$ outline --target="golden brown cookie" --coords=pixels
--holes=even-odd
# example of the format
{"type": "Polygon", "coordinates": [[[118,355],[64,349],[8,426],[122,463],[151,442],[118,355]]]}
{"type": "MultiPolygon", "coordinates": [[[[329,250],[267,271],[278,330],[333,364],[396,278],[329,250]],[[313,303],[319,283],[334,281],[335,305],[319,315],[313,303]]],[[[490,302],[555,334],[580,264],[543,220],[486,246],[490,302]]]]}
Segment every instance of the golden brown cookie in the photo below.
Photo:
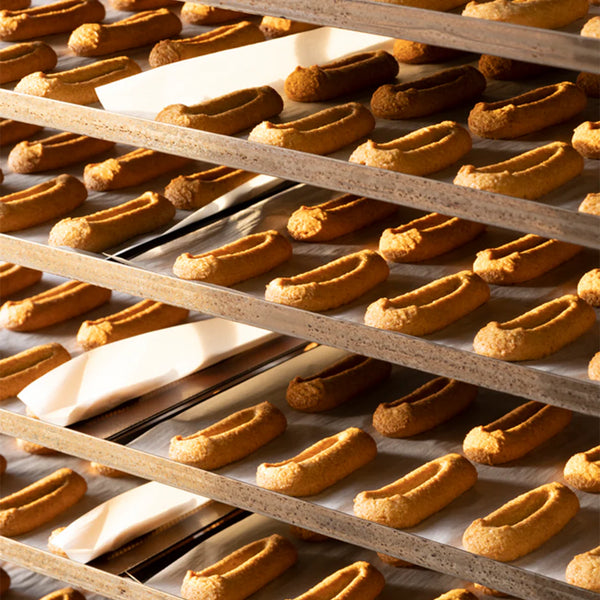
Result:
{"type": "Polygon", "coordinates": [[[537,199],[562,185],[577,176],[583,171],[584,161],[580,154],[571,146],[563,142],[552,142],[543,146],[538,147],[501,162],[480,167],[476,167],[472,165],[463,165],[454,179],[454,184],[530,200],[537,199]]]}
{"type": "Polygon", "coordinates": [[[149,56],[149,63],[151,67],[156,67],[228,49],[247,45],[264,41],[264,35],[256,24],[248,21],[241,22],[222,26],[195,36],[181,39],[162,39],[152,49],[149,56]]]}
{"type": "Polygon", "coordinates": [[[472,144],[471,136],[465,128],[453,121],[444,121],[437,124],[424,127],[408,134],[385,143],[379,143],[369,140],[356,148],[350,157],[349,161],[373,167],[381,168],[414,175],[426,175],[443,169],[454,163],[471,150],[472,144]]]}
{"type": "Polygon", "coordinates": [[[322,266],[291,277],[280,277],[273,280],[266,287],[265,298],[270,301],[311,311],[323,311],[339,307],[354,300],[386,279],[389,274],[389,268],[386,262],[378,253],[371,250],[362,250],[351,254],[344,256],[322,266]]]}
{"type": "Polygon", "coordinates": [[[269,86],[262,86],[239,90],[222,96],[193,105],[175,104],[163,108],[156,117],[156,121],[227,135],[231,135],[252,127],[265,119],[278,115],[283,109],[283,101],[277,92],[269,86]]]}
{"type": "Polygon", "coordinates": [[[85,494],[87,487],[85,480],[75,472],[67,468],[62,468],[30,485],[0,500],[0,534],[9,537],[28,532],[48,522],[73,505],[85,494]]]}
{"type": "Polygon", "coordinates": [[[471,0],[461,13],[465,16],[496,21],[506,22],[534,27],[553,29],[562,27],[586,15],[588,11],[588,0],[471,0]]]}
{"type": "Polygon", "coordinates": [[[404,294],[391,298],[384,297],[368,305],[364,318],[365,324],[377,328],[401,332],[410,335],[426,335],[442,329],[476,309],[488,300],[490,296],[489,286],[477,275],[470,271],[462,271],[446,276],[404,294]]]}
{"type": "Polygon", "coordinates": [[[87,320],[82,323],[77,333],[77,343],[87,350],[104,345],[123,339],[179,324],[187,318],[189,310],[184,308],[168,305],[160,302],[149,300],[143,300],[120,311],[95,320],[87,320]]]}
{"type": "Polygon", "coordinates": [[[109,0],[109,4],[116,10],[123,11],[133,11],[150,10],[170,6],[176,6],[180,4],[179,0],[109,0]]]}
{"type": "Polygon", "coordinates": [[[395,39],[393,44],[392,53],[397,62],[411,64],[428,64],[449,61],[465,54],[463,50],[443,47],[425,43],[401,39],[395,39]]]}
{"type": "Polygon", "coordinates": [[[250,132],[249,141],[257,142],[321,155],[328,154],[346,146],[371,132],[375,126],[375,120],[369,110],[359,103],[355,102],[350,102],[345,104],[329,107],[309,116],[293,121],[276,124],[266,120],[260,123],[250,132]]]}
{"type": "Polygon", "coordinates": [[[50,593],[39,599],[41,600],[85,600],[85,596],[78,591],[70,587],[66,587],[68,588],[63,588],[50,593]]]}
{"type": "Polygon", "coordinates": [[[320,440],[293,457],[277,463],[263,463],[258,466],[256,477],[257,485],[270,490],[296,497],[310,496],[317,494],[346,477],[375,458],[378,446],[369,434],[356,427],[351,427],[339,433],[320,440]]]}
{"type": "Polygon", "coordinates": [[[588,551],[577,555],[567,565],[565,576],[566,581],[570,584],[584,589],[588,589],[596,592],[600,592],[600,545],[588,551]]]}
{"type": "Polygon", "coordinates": [[[246,13],[234,10],[192,2],[184,2],[181,8],[181,18],[184,22],[196,25],[209,25],[221,23],[245,17],[246,13]]]}
{"type": "Polygon", "coordinates": [[[70,175],[64,174],[29,188],[0,197],[0,232],[7,232],[20,230],[40,224],[61,216],[80,206],[87,199],[87,190],[80,180],[70,175]]]}
{"type": "Polygon", "coordinates": [[[583,110],[587,104],[587,97],[574,83],[565,81],[534,89],[514,97],[495,102],[479,102],[471,109],[468,119],[469,130],[481,137],[495,139],[513,139],[548,127],[568,120],[583,110]]]}
{"type": "Polygon", "coordinates": [[[567,483],[579,490],[592,493],[600,493],[600,445],[586,451],[575,454],[569,458],[564,468],[564,476],[567,483]]]}
{"type": "Polygon", "coordinates": [[[42,129],[42,127],[38,125],[20,122],[9,119],[0,119],[0,147],[7,146],[32,136],[34,134],[42,129]]]}
{"type": "Polygon", "coordinates": [[[578,296],[584,300],[589,304],[596,307],[600,306],[600,268],[595,268],[584,274],[578,282],[577,291],[578,296]]]}
{"type": "Polygon", "coordinates": [[[588,365],[588,377],[592,380],[600,381],[600,352],[597,352],[591,359],[588,365]]]}
{"type": "Polygon", "coordinates": [[[572,138],[572,145],[580,154],[586,158],[593,159],[600,159],[600,121],[585,121],[575,128],[572,138]]]}
{"type": "Polygon", "coordinates": [[[6,262],[0,263],[0,300],[4,300],[11,295],[33,285],[39,281],[42,276],[42,272],[37,270],[6,262]]]}
{"type": "Polygon", "coordinates": [[[68,32],[83,23],[101,21],[105,15],[105,10],[103,4],[97,0],[59,0],[59,1],[20,10],[0,10],[0,39],[14,41],[28,40],[56,33],[68,32]]]}
{"type": "Polygon", "coordinates": [[[490,55],[481,54],[478,64],[478,69],[487,79],[506,80],[510,81],[528,79],[541,74],[551,68],[546,65],[521,61],[514,59],[490,55]]]}
{"type": "Polygon", "coordinates": [[[0,360],[0,400],[15,396],[25,387],[35,380],[54,368],[70,359],[70,355],[64,347],[57,343],[50,343],[39,345],[0,360]]]}
{"type": "Polygon", "coordinates": [[[501,464],[521,458],[560,432],[570,423],[572,414],[570,410],[559,407],[547,405],[535,401],[531,401],[517,407],[501,417],[486,425],[475,427],[468,432],[463,443],[463,451],[469,459],[478,463],[493,465],[501,464]]]}
{"type": "Polygon", "coordinates": [[[600,193],[588,193],[577,209],[581,212],[587,213],[589,214],[600,215],[600,193]]]}
{"type": "Polygon", "coordinates": [[[287,426],[286,418],[280,410],[270,403],[266,401],[234,413],[200,431],[185,437],[178,435],[171,439],[169,449],[169,458],[187,464],[207,470],[213,470],[242,459],[259,449],[284,432],[287,426]]]}
{"type": "Polygon", "coordinates": [[[307,377],[296,377],[289,382],[286,393],[286,400],[291,407],[302,412],[320,412],[334,408],[376,386],[389,377],[391,370],[391,365],[385,362],[357,355],[349,355],[320,371],[307,377]]]}
{"type": "Polygon", "coordinates": [[[576,81],[576,85],[583,90],[586,96],[596,98],[600,97],[600,74],[594,73],[582,72],[578,74],[576,81]]]}
{"type": "Polygon", "coordinates": [[[219,285],[230,286],[267,272],[291,258],[292,254],[292,247],[289,241],[277,231],[272,230],[248,235],[224,246],[201,254],[195,255],[184,253],[178,256],[173,266],[173,271],[176,276],[184,279],[202,281],[219,285]]]}
{"type": "Polygon", "coordinates": [[[567,487],[557,482],[552,482],[524,493],[505,504],[485,517],[477,519],[467,528],[463,535],[463,546],[470,552],[503,562],[512,561],[535,550],[561,530],[579,510],[579,502],[576,495],[567,487]]]}
{"type": "Polygon", "coordinates": [[[37,71],[44,71],[53,69],[56,65],[57,61],[57,56],[54,50],[46,43],[38,41],[14,44],[0,49],[0,84],[18,80],[31,73],[37,71]]]}
{"type": "Polygon", "coordinates": [[[90,469],[94,474],[107,477],[114,478],[119,478],[126,477],[130,476],[130,474],[108,466],[95,462],[90,462],[90,469]]]}
{"type": "Polygon", "coordinates": [[[450,419],[464,410],[470,405],[477,395],[477,387],[457,380],[440,377],[431,380],[410,393],[395,401],[380,403],[373,415],[373,427],[382,435],[393,438],[399,438],[408,437],[428,430],[450,419]]]}
{"type": "Polygon", "coordinates": [[[430,213],[398,227],[386,229],[381,235],[379,243],[379,250],[386,260],[397,262],[419,262],[448,252],[470,241],[485,230],[485,225],[456,217],[447,216],[436,213],[430,213]]]}
{"type": "Polygon", "coordinates": [[[100,163],[91,163],[85,166],[83,176],[87,190],[102,191],[126,188],[144,183],[168,172],[182,167],[189,163],[191,159],[142,148],[137,149],[115,158],[110,158],[100,163]]]}
{"type": "Polygon", "coordinates": [[[295,525],[290,525],[290,533],[299,539],[306,542],[317,543],[324,542],[332,539],[327,536],[295,525]]]}
{"type": "Polygon", "coordinates": [[[285,79],[284,88],[286,96],[292,100],[302,102],[318,102],[330,100],[368,88],[380,85],[395,78],[398,73],[398,63],[392,55],[382,50],[359,53],[321,65],[315,65],[308,67],[299,66],[285,79]]]}
{"type": "Polygon", "coordinates": [[[570,259],[581,251],[582,247],[577,245],[555,240],[543,238],[536,235],[529,234],[497,247],[483,250],[478,252],[472,268],[486,282],[498,285],[507,285],[521,283],[540,276],[570,259]]]}
{"type": "Polygon", "coordinates": [[[175,208],[165,197],[153,192],[146,192],[140,196],[122,204],[90,214],[79,217],[63,219],[55,224],[50,231],[48,241],[49,246],[62,246],[81,249],[91,252],[101,252],[124,242],[136,236],[153,231],[169,223],[175,216],[175,208]]]}
{"type": "Polygon", "coordinates": [[[263,16],[260,24],[260,28],[267,39],[271,39],[299,33],[317,28],[319,25],[308,23],[299,22],[284,18],[268,16],[263,16]]]}
{"type": "Polygon", "coordinates": [[[78,56],[101,56],[155,43],[160,40],[178,35],[182,27],[180,20],[174,13],[165,8],[139,12],[123,19],[109,23],[86,23],[73,30],[68,41],[68,46],[72,52],[78,56]]]}
{"type": "Polygon", "coordinates": [[[33,173],[60,168],[78,163],[110,149],[114,146],[114,142],[92,138],[68,132],[62,132],[49,137],[31,141],[22,141],[13,148],[8,157],[8,165],[15,173],[33,173]]]}
{"type": "Polygon", "coordinates": [[[310,206],[302,206],[291,215],[287,224],[288,233],[297,241],[310,242],[317,242],[328,241],[355,231],[394,214],[398,209],[397,205],[350,194],[344,194],[318,205],[310,206]]]}
{"type": "Polygon", "coordinates": [[[246,598],[265,586],[293,565],[297,559],[297,551],[285,537],[275,534],[246,545],[231,553],[214,564],[199,571],[187,570],[181,589],[181,596],[186,600],[203,600],[207,598],[218,600],[226,600],[230,598],[246,598]]]}
{"type": "Polygon", "coordinates": [[[95,103],[98,99],[95,88],[141,72],[141,69],[137,63],[128,57],[122,56],[106,59],[64,71],[52,73],[44,73],[40,71],[30,74],[21,79],[15,88],[16,92],[72,103],[85,105],[95,103]]]}
{"type": "Polygon", "coordinates": [[[76,281],[68,281],[31,297],[18,301],[7,301],[0,307],[0,326],[15,331],[34,331],[66,320],[95,308],[107,302],[111,295],[111,290],[76,281]]]}
{"type": "Polygon", "coordinates": [[[533,360],[546,357],[572,342],[592,327],[596,320],[595,310],[575,295],[565,295],[540,305],[509,321],[501,323],[494,320],[478,331],[473,342],[473,349],[479,354],[502,360],[511,361],[533,360]]]}
{"type": "Polygon", "coordinates": [[[360,492],[354,499],[354,513],[361,518],[395,528],[407,528],[412,527],[441,510],[474,485],[477,480],[477,472],[471,463],[459,454],[453,453],[428,462],[395,481],[379,489],[360,492]]]}
{"type": "Polygon", "coordinates": [[[416,80],[394,84],[386,84],[377,89],[371,99],[371,110],[376,117],[388,119],[406,119],[430,115],[462,104],[480,95],[486,87],[485,77],[476,69],[470,65],[466,65],[443,70],[416,80]]]}
{"type": "Polygon", "coordinates": [[[378,596],[385,586],[385,580],[382,574],[368,562],[358,561],[333,573],[293,600],[326,600],[336,598],[343,600],[373,600],[378,596]]]}

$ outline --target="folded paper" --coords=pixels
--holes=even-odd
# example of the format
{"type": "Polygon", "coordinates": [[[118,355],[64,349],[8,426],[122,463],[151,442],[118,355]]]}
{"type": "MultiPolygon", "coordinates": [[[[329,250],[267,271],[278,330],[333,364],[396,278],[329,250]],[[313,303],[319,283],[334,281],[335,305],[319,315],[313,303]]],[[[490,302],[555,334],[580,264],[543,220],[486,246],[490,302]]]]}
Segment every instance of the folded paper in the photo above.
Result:
{"type": "Polygon", "coordinates": [[[51,539],[53,547],[61,550],[71,559],[80,563],[86,563],[107,552],[117,549],[134,539],[181,517],[208,502],[208,498],[190,493],[155,482],[151,482],[130,490],[103,503],[77,519],[51,539]]]}
{"type": "Polygon", "coordinates": [[[109,344],[79,355],[42,376],[21,391],[18,396],[32,414],[44,421],[58,425],[65,426],[109,410],[127,400],[149,392],[238,353],[260,344],[277,335],[255,327],[216,318],[155,331],[109,344]]]}

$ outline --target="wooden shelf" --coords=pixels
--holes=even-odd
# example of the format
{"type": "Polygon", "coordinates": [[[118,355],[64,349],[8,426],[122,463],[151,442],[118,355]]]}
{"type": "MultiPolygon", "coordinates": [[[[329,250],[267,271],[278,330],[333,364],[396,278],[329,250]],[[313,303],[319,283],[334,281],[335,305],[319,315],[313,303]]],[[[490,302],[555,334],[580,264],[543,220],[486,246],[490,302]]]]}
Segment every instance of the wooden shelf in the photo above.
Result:
{"type": "Polygon", "coordinates": [[[108,112],[104,110],[35,97],[0,89],[0,115],[5,117],[197,159],[288,179],[342,192],[349,192],[429,211],[435,211],[497,226],[572,242],[592,248],[600,248],[597,216],[576,212],[539,203],[468,188],[440,181],[372,168],[336,159],[299,152],[251,142],[243,139],[204,132],[108,112]]]}

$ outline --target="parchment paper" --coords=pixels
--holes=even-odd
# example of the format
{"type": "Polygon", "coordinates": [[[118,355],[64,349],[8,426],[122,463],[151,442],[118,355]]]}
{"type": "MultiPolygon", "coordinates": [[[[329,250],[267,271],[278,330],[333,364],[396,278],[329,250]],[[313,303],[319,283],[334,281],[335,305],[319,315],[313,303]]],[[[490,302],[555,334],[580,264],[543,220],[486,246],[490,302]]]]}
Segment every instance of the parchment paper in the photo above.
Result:
{"type": "MultiPolygon", "coordinates": [[[[269,229],[275,229],[284,232],[290,214],[300,206],[318,204],[339,194],[308,186],[297,186],[227,219],[147,252],[132,260],[134,265],[171,275],[173,262],[183,252],[199,253],[211,250],[248,234],[269,229]]],[[[516,286],[491,286],[491,299],[486,304],[439,332],[425,336],[429,340],[470,352],[475,333],[491,320],[505,321],[553,298],[569,293],[576,293],[577,280],[588,270],[596,266],[597,258],[595,252],[587,250],[543,276],[516,286]]],[[[520,234],[489,227],[487,232],[459,249],[436,258],[418,263],[397,264],[389,263],[391,272],[387,280],[354,302],[325,313],[333,318],[363,323],[366,306],[380,297],[393,297],[426,284],[436,279],[464,269],[471,269],[476,252],[518,238],[520,234]]],[[[326,243],[306,243],[293,241],[293,256],[289,261],[268,273],[234,286],[238,290],[255,297],[263,298],[266,284],[276,277],[298,274],[363,248],[377,249],[380,234],[384,229],[405,223],[425,213],[401,207],[396,215],[360,231],[326,243]]],[[[549,357],[524,363],[529,367],[580,379],[587,379],[587,364],[598,348],[598,324],[576,341],[549,357]]]]}
{"type": "MultiPolygon", "coordinates": [[[[283,411],[288,421],[287,432],[247,458],[222,468],[217,473],[255,486],[256,467],[263,462],[275,462],[292,457],[311,444],[351,426],[361,427],[374,437],[378,446],[378,455],[372,462],[321,493],[304,500],[338,511],[353,515],[353,499],[360,491],[377,489],[392,482],[426,462],[452,452],[462,453],[462,442],[467,432],[475,426],[489,423],[519,405],[523,400],[480,388],[476,402],[460,415],[430,431],[405,439],[384,438],[371,425],[372,414],[379,403],[403,397],[430,379],[429,375],[396,366],[389,380],[371,391],[333,410],[316,414],[306,414],[290,409],[285,400],[285,390],[292,377],[314,374],[344,356],[343,351],[320,347],[294,358],[279,366],[217,396],[170,421],[164,422],[130,444],[137,449],[167,458],[170,438],[177,434],[189,435],[240,409],[268,400],[283,411]]],[[[565,430],[522,459],[499,466],[475,465],[480,476],[475,486],[438,513],[407,531],[432,540],[460,548],[463,532],[474,519],[488,514],[512,498],[538,486],[553,481],[564,482],[562,470],[567,459],[573,454],[598,445],[600,430],[597,419],[576,414],[565,430]]],[[[600,522],[600,504],[597,495],[576,491],[582,509],[559,534],[532,553],[510,564],[563,581],[564,569],[573,556],[597,545],[600,522]]]]}

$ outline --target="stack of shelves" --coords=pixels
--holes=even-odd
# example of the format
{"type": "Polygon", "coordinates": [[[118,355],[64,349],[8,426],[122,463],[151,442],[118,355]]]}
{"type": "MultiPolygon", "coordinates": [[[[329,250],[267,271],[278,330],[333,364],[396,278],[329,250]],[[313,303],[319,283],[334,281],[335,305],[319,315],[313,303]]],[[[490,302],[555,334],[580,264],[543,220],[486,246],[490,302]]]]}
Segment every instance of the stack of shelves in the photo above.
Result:
{"type": "MultiPolygon", "coordinates": [[[[470,382],[492,391],[540,401],[577,411],[577,421],[587,433],[596,429],[600,408],[598,385],[585,377],[589,346],[597,344],[597,328],[576,349],[576,360],[566,372],[548,365],[501,362],[475,354],[464,346],[430,338],[418,338],[367,327],[348,313],[316,314],[266,302],[256,288],[237,290],[181,280],[139,258],[123,263],[98,255],[51,247],[32,236],[20,232],[0,235],[0,259],[66,277],[94,283],[134,296],[149,298],[265,328],[297,338],[380,359],[413,369],[470,382]]],[[[443,178],[423,178],[360,166],[341,158],[316,156],[248,142],[244,137],[231,137],[191,130],[114,113],[95,107],[79,106],[15,93],[9,85],[0,90],[0,117],[9,118],[270,175],[339,192],[352,192],[423,211],[437,211],[520,232],[534,233],[586,246],[581,265],[591,263],[600,244],[597,216],[576,212],[582,189],[561,191],[548,202],[533,202],[456,186],[443,178]]],[[[201,471],[130,445],[124,446],[72,429],[40,422],[10,408],[0,409],[0,431],[85,459],[93,460],[148,479],[170,484],[238,507],[311,529],[365,548],[397,556],[437,571],[479,582],[530,600],[592,598],[597,596],[532,570],[479,557],[452,545],[359,519],[350,513],[315,502],[279,495],[227,474],[201,471]]],[[[600,40],[578,36],[579,23],[566,31],[540,30],[500,23],[476,21],[459,15],[357,0],[345,0],[343,10],[335,0],[294,2],[226,1],[223,6],[258,14],[275,14],[293,19],[531,61],[574,71],[600,72],[600,40]]],[[[44,574],[57,576],[111,598],[174,598],[170,594],[58,557],[15,540],[0,538],[2,557],[44,574]]],[[[584,185],[597,192],[598,179],[594,164],[586,164],[584,185]]],[[[598,104],[593,100],[585,115],[597,120],[598,104]]],[[[597,517],[597,509],[590,508],[592,524],[597,517]]]]}

